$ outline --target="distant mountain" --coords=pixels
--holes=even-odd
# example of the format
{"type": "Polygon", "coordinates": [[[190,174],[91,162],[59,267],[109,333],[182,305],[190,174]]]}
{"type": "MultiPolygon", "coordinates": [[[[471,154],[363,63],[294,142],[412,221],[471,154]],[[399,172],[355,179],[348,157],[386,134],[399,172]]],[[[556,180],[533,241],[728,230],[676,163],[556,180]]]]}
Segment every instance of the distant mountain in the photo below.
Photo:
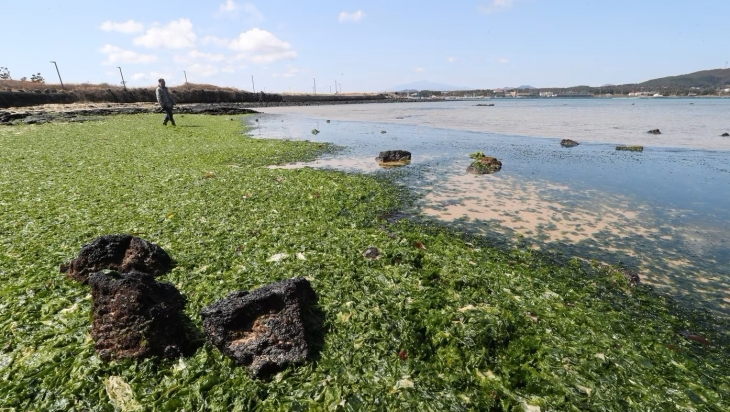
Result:
{"type": "Polygon", "coordinates": [[[694,87],[724,88],[726,85],[730,85],[730,69],[711,69],[682,75],[665,77],[649,80],[638,84],[640,86],[656,88],[663,87],[681,87],[685,88],[694,87]]]}
{"type": "Polygon", "coordinates": [[[504,87],[501,89],[505,90],[509,90],[528,89],[536,89],[538,88],[528,85],[520,85],[522,86],[514,87],[504,87]]]}
{"type": "Polygon", "coordinates": [[[473,88],[457,86],[427,81],[417,81],[410,83],[401,85],[390,88],[389,91],[397,92],[404,91],[418,91],[422,90],[441,91],[466,90],[469,90],[473,88]]]}

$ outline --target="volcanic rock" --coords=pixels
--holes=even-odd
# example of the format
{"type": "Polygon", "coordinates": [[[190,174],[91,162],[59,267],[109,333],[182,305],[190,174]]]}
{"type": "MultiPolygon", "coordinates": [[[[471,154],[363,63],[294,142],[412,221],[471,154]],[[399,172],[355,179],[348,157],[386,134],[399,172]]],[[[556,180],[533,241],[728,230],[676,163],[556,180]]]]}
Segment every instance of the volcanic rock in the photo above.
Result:
{"type": "Polygon", "coordinates": [[[649,131],[646,133],[657,135],[661,134],[661,131],[658,129],[654,129],[649,131]]]}
{"type": "Polygon", "coordinates": [[[369,246],[366,250],[362,252],[362,256],[367,259],[374,260],[379,258],[380,257],[380,253],[378,249],[373,246],[369,246]]]}
{"type": "Polygon", "coordinates": [[[725,132],[725,133],[722,134],[721,137],[730,137],[730,133],[725,132]]]}
{"type": "Polygon", "coordinates": [[[494,157],[490,156],[485,156],[477,159],[471,163],[468,167],[466,171],[469,173],[478,174],[489,174],[494,173],[501,170],[502,164],[499,160],[494,157]]]}
{"type": "Polygon", "coordinates": [[[242,366],[246,366],[254,377],[265,378],[291,364],[302,363],[310,354],[311,348],[305,329],[304,310],[308,305],[316,302],[317,297],[309,282],[303,278],[295,278],[273,283],[252,291],[237,291],[201,310],[203,326],[208,342],[242,366]]]}
{"type": "Polygon", "coordinates": [[[579,143],[570,139],[563,139],[560,144],[564,147],[575,147],[575,146],[579,145],[579,143]]]}
{"type": "Polygon", "coordinates": [[[161,247],[145,240],[131,235],[123,234],[101,236],[90,243],[83,246],[77,258],[73,260],[67,265],[61,265],[60,272],[66,272],[67,276],[80,282],[86,283],[89,275],[100,270],[109,269],[125,273],[135,270],[157,276],[168,272],[173,265],[172,259],[161,247]]]}
{"type": "Polygon", "coordinates": [[[391,150],[389,151],[384,151],[380,152],[378,157],[376,157],[376,161],[380,163],[405,162],[409,162],[411,159],[411,153],[407,151],[401,150],[391,150]]]}
{"type": "Polygon", "coordinates": [[[108,360],[129,358],[138,359],[159,356],[170,358],[180,357],[188,343],[182,320],[185,299],[177,289],[170,283],[156,281],[152,275],[136,271],[122,274],[98,272],[88,277],[93,301],[93,323],[91,333],[97,351],[103,359],[108,360]]]}
{"type": "Polygon", "coordinates": [[[615,149],[619,151],[628,151],[643,152],[643,146],[616,146],[616,148],[615,149]]]}

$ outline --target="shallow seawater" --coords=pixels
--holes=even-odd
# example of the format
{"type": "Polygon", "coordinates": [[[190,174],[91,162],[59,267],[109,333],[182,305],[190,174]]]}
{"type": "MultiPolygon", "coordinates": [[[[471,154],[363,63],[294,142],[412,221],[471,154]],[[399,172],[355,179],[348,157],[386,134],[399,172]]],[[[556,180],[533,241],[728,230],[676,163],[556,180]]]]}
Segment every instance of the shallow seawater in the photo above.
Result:
{"type": "Polygon", "coordinates": [[[497,244],[508,246],[520,243],[549,253],[619,264],[638,270],[642,280],[668,293],[720,313],[730,315],[730,151],[646,146],[642,153],[616,151],[614,143],[586,142],[574,148],[561,148],[558,138],[527,137],[384,122],[330,120],[297,114],[262,114],[252,124],[252,136],[332,142],[346,149],[311,163],[290,165],[283,167],[313,167],[370,173],[397,173],[401,181],[421,195],[419,211],[423,216],[444,221],[462,230],[483,235],[497,244]],[[468,155],[478,150],[503,161],[503,169],[496,174],[476,176],[464,172],[471,160],[468,155]],[[412,164],[396,169],[382,169],[374,159],[381,150],[407,149],[413,154],[412,164]],[[313,128],[321,132],[316,135],[310,134],[313,128]]]}

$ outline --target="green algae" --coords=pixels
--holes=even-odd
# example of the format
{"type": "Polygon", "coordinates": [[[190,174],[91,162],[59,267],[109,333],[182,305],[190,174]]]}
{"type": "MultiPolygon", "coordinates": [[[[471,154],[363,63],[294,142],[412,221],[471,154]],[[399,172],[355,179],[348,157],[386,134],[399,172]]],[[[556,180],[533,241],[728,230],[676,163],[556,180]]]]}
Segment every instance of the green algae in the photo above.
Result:
{"type": "Polygon", "coordinates": [[[0,408],[15,410],[283,410],[536,410],[727,410],[730,406],[730,370],[727,359],[727,337],[708,314],[691,312],[644,287],[630,287],[618,269],[586,266],[577,260],[560,263],[522,247],[503,251],[476,237],[412,219],[383,219],[409,202],[410,194],[387,178],[392,172],[371,176],[307,169],[267,169],[269,164],[311,160],[329,147],[313,143],[251,139],[241,134],[240,123],[213,116],[181,116],[178,128],[163,128],[155,115],[114,116],[86,124],[54,124],[0,128],[0,309],[0,408]],[[199,309],[234,290],[255,288],[270,282],[296,276],[307,276],[317,293],[324,323],[318,354],[302,366],[285,370],[269,381],[256,381],[207,344],[192,356],[178,360],[103,362],[94,352],[90,334],[91,301],[88,288],[64,277],[57,269],[91,239],[107,233],[134,233],[163,246],[177,262],[177,268],[159,279],[174,283],[189,300],[185,311],[200,328],[199,309]],[[380,250],[380,260],[365,260],[360,254],[372,244],[380,250]],[[706,339],[710,345],[682,336],[683,330],[706,339]]]}

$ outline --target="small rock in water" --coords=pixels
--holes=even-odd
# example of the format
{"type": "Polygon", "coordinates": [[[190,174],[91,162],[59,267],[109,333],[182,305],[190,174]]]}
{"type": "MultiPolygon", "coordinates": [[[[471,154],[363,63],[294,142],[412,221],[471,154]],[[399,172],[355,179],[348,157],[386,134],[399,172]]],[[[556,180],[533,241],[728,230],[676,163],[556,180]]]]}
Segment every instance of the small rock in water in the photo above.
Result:
{"type": "Polygon", "coordinates": [[[579,143],[574,141],[570,139],[563,139],[560,144],[564,147],[573,147],[579,145],[579,143]]]}
{"type": "Polygon", "coordinates": [[[382,164],[383,163],[406,163],[411,161],[411,153],[407,151],[401,150],[392,150],[388,151],[384,151],[380,152],[378,156],[375,160],[382,164]]]}
{"type": "Polygon", "coordinates": [[[330,120],[326,120],[326,123],[330,123],[330,120]]]}
{"type": "Polygon", "coordinates": [[[380,132],[382,133],[380,134],[384,134],[388,133],[384,130],[380,132]]]}
{"type": "Polygon", "coordinates": [[[83,283],[87,282],[88,278],[92,273],[107,269],[113,270],[125,273],[135,270],[157,276],[168,272],[173,266],[172,260],[165,250],[157,245],[135,236],[124,234],[102,236],[83,246],[77,258],[73,260],[67,265],[61,265],[60,271],[67,273],[68,277],[83,283]]]}
{"type": "Polygon", "coordinates": [[[643,152],[643,146],[616,146],[615,150],[616,149],[618,151],[628,151],[643,152]]]}
{"type": "Polygon", "coordinates": [[[662,134],[660,130],[658,129],[654,129],[649,131],[646,133],[657,135],[662,134]]]}
{"type": "Polygon", "coordinates": [[[238,291],[200,310],[203,326],[208,342],[242,366],[246,366],[254,377],[265,378],[291,364],[301,363],[310,355],[311,349],[305,328],[305,307],[317,302],[317,297],[309,282],[303,278],[295,278],[273,283],[252,291],[238,291]]]}
{"type": "Polygon", "coordinates": [[[142,272],[132,271],[124,274],[98,272],[88,277],[93,303],[93,320],[91,335],[95,343],[95,347],[101,358],[107,360],[131,358],[140,359],[155,356],[174,358],[182,356],[189,342],[184,329],[181,315],[185,305],[185,297],[170,283],[156,281],[153,276],[142,272]]]}
{"type": "Polygon", "coordinates": [[[730,137],[730,133],[724,132],[726,133],[724,133],[720,136],[725,137],[730,137]]]}
{"type": "Polygon", "coordinates": [[[312,129],[311,133],[314,135],[316,135],[320,133],[320,131],[316,129],[312,129]]]}
{"type": "Polygon", "coordinates": [[[500,171],[503,163],[496,158],[491,156],[484,156],[482,152],[478,152],[470,156],[476,159],[467,167],[466,172],[474,174],[491,174],[500,171]]]}
{"type": "Polygon", "coordinates": [[[366,249],[366,250],[362,252],[362,256],[368,259],[373,260],[378,259],[380,255],[379,251],[376,247],[372,246],[371,246],[366,249]]]}

